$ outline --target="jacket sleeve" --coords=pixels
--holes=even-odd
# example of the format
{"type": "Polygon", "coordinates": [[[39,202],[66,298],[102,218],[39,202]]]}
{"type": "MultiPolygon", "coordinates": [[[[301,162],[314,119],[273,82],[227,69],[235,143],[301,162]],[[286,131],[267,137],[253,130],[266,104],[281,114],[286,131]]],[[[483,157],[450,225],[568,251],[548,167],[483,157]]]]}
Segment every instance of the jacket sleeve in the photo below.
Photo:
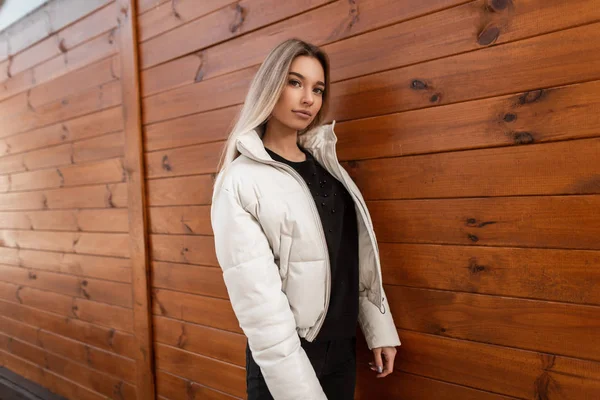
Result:
{"type": "Polygon", "coordinates": [[[211,211],[211,223],[213,227],[217,258],[221,267],[232,306],[241,327],[248,339],[250,349],[254,359],[260,368],[270,392],[275,400],[327,400],[321,387],[311,363],[302,347],[297,333],[295,320],[286,296],[282,290],[282,283],[272,250],[262,228],[256,219],[243,208],[236,196],[223,187],[214,196],[211,211]]]}
{"type": "Polygon", "coordinates": [[[359,300],[359,324],[364,335],[368,346],[370,350],[380,347],[391,347],[400,346],[401,344],[389,307],[385,290],[382,293],[384,299],[383,304],[385,313],[382,314],[378,308],[366,297],[366,293],[361,293],[359,300]]]}

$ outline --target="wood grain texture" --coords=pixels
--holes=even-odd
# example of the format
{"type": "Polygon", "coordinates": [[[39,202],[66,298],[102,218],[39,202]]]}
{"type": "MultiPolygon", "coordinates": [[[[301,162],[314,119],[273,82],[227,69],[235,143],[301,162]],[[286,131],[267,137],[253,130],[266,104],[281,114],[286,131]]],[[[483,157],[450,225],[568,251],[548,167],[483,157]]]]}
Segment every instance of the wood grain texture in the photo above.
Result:
{"type": "Polygon", "coordinates": [[[136,382],[137,396],[142,399],[155,399],[155,375],[150,290],[150,272],[148,242],[145,177],[143,153],[139,72],[137,21],[136,0],[118,0],[119,8],[119,44],[121,60],[121,79],[123,98],[123,110],[125,145],[124,167],[127,176],[129,227],[129,242],[132,271],[133,315],[132,323],[135,336],[136,382]]]}
{"type": "MultiPolygon", "coordinates": [[[[196,48],[194,53],[171,60],[163,64],[145,70],[142,74],[144,85],[142,89],[144,96],[195,83],[199,78],[206,80],[259,64],[263,61],[269,51],[279,43],[291,37],[298,37],[317,45],[323,45],[385,26],[458,4],[466,3],[466,0],[438,0],[425,2],[413,1],[372,0],[360,2],[336,1],[304,13],[299,13],[290,18],[268,25],[244,35],[219,43],[209,43],[210,47],[201,49],[200,42],[196,40],[192,41],[196,48]]],[[[225,36],[221,35],[214,38],[214,42],[226,39],[230,34],[225,31],[225,36]]],[[[249,14],[253,13],[252,2],[244,2],[249,4],[249,14]]],[[[207,32],[208,37],[212,37],[212,32],[207,32]]]]}

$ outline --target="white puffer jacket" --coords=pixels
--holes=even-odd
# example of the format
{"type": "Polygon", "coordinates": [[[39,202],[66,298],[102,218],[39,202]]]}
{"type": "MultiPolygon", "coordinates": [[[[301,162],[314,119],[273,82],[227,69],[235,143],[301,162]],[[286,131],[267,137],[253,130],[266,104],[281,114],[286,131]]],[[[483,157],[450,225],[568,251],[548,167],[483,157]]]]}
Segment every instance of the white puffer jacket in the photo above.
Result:
{"type": "MultiPolygon", "coordinates": [[[[331,283],[328,251],[319,215],[313,198],[303,178],[288,165],[275,161],[269,156],[257,131],[252,130],[237,138],[237,148],[241,154],[217,179],[212,201],[211,218],[217,254],[233,309],[248,340],[253,357],[260,368],[269,389],[275,400],[301,400],[326,399],[309,359],[300,344],[299,336],[311,342],[317,335],[323,323],[329,301],[331,283]]],[[[357,213],[359,238],[359,323],[370,349],[385,346],[397,346],[401,344],[383,290],[378,248],[370,216],[360,191],[338,161],[335,147],[337,140],[333,130],[334,121],[299,136],[299,144],[310,152],[318,162],[343,184],[354,199],[357,213]]]]}

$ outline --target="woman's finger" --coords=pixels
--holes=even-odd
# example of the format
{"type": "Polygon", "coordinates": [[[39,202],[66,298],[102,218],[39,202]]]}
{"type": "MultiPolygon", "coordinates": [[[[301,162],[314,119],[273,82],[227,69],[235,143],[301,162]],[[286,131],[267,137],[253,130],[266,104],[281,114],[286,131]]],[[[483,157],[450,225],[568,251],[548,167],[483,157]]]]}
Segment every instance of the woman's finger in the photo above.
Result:
{"type": "Polygon", "coordinates": [[[380,374],[376,377],[380,378],[379,377],[383,378],[383,377],[387,376],[393,372],[395,356],[395,349],[393,349],[385,348],[382,353],[384,354],[382,354],[384,361],[384,368],[383,373],[380,374]]]}
{"type": "Polygon", "coordinates": [[[381,374],[383,371],[383,364],[381,355],[382,351],[382,349],[380,348],[376,348],[372,350],[374,355],[374,364],[375,362],[376,371],[381,374]]]}

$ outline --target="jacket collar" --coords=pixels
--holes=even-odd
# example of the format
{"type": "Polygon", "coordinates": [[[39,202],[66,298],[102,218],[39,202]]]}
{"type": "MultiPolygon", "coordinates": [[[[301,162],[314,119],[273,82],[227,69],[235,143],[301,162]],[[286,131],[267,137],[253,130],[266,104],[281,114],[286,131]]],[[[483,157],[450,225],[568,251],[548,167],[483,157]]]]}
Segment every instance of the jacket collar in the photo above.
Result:
{"type": "MultiPolygon", "coordinates": [[[[335,145],[337,141],[337,137],[334,132],[335,119],[331,124],[321,125],[310,130],[298,136],[298,144],[313,154],[321,154],[327,144],[331,144],[335,145]]],[[[259,132],[258,128],[239,135],[236,141],[236,148],[242,154],[250,158],[266,161],[272,161],[272,159],[266,151],[259,132]]]]}

